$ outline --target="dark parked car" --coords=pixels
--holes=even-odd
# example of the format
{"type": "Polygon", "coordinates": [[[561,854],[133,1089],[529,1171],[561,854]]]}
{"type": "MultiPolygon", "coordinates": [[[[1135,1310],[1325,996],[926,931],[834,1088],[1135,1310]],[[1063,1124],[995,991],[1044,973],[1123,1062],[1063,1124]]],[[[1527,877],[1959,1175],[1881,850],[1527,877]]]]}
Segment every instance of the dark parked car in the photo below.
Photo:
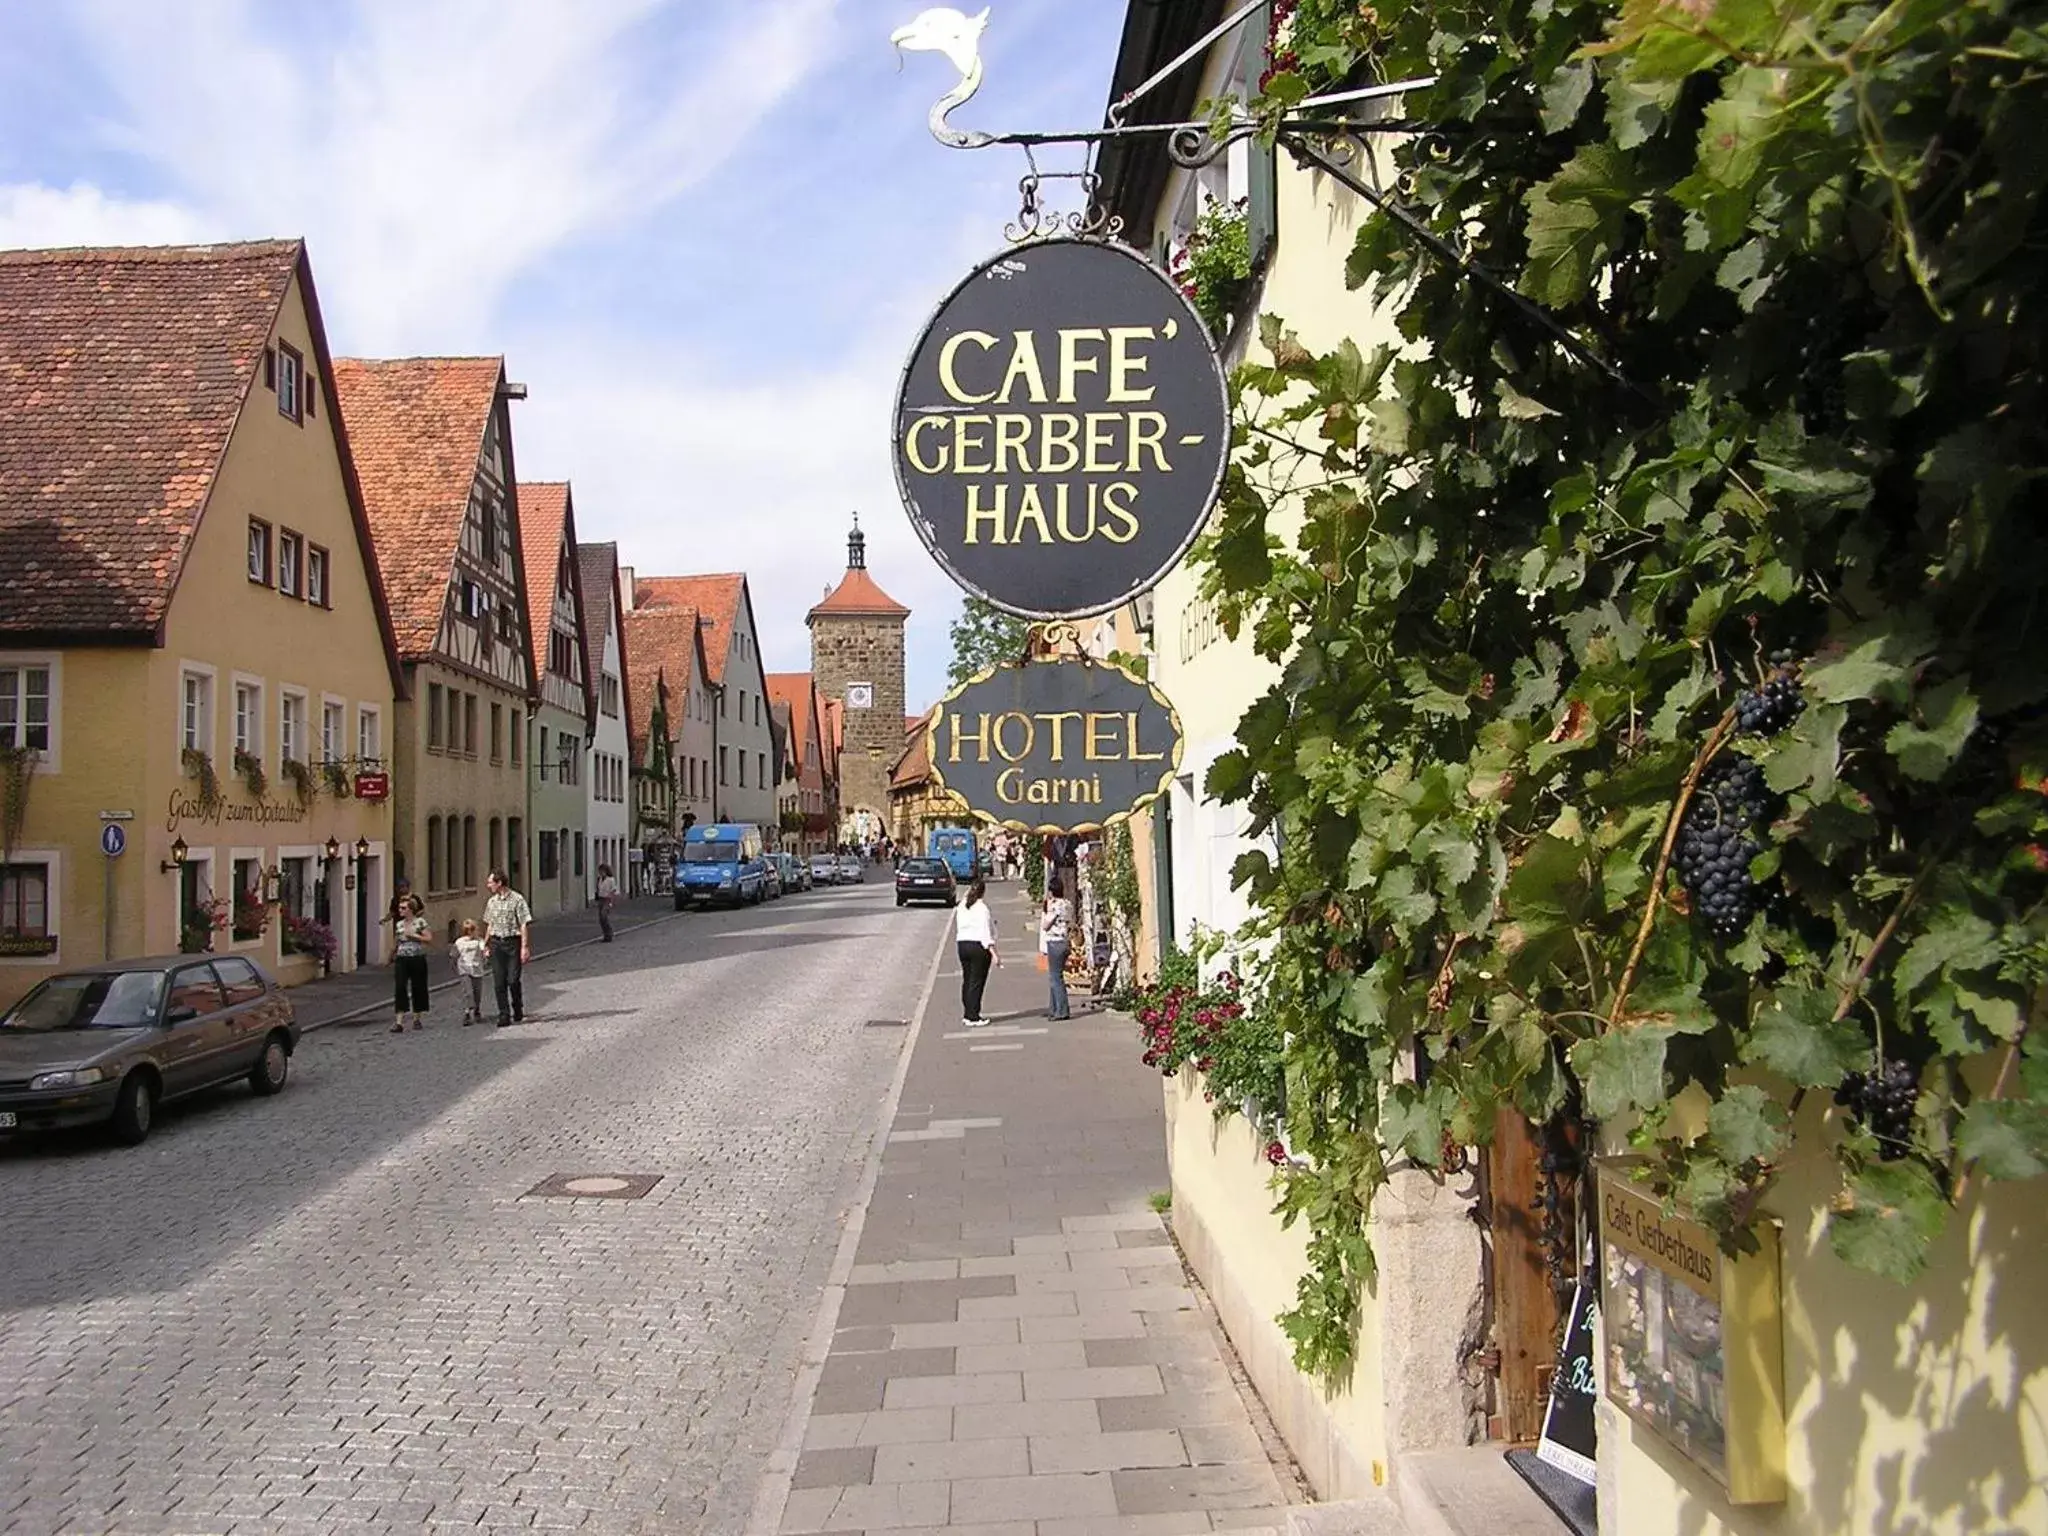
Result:
{"type": "Polygon", "coordinates": [[[957,891],[955,877],[945,862],[938,858],[916,857],[899,860],[895,876],[896,903],[899,908],[912,901],[941,901],[949,907],[957,904],[957,891]]]}
{"type": "Polygon", "coordinates": [[[108,1122],[116,1138],[133,1146],[148,1137],[160,1103],[241,1077],[261,1096],[283,1089],[298,1036],[294,1010],[278,984],[245,956],[182,955],[114,962],[50,976],[0,1017],[0,1134],[108,1122]]]}

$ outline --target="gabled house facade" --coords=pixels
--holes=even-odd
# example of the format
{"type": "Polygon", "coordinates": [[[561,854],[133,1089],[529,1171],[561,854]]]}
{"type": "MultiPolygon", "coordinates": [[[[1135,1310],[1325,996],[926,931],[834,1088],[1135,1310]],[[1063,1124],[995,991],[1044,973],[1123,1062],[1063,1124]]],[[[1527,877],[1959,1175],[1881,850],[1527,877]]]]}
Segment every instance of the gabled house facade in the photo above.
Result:
{"type": "Polygon", "coordinates": [[[710,819],[710,781],[715,710],[714,694],[708,682],[701,624],[694,608],[647,609],[636,606],[638,584],[630,568],[621,567],[619,587],[624,608],[625,649],[634,672],[630,742],[634,821],[629,861],[637,858],[642,869],[635,889],[650,893],[668,891],[673,842],[694,821],[710,819]]]}
{"type": "Polygon", "coordinates": [[[570,488],[566,482],[529,482],[520,486],[520,515],[526,562],[527,611],[538,685],[531,715],[528,758],[533,861],[526,892],[536,918],[581,908],[590,874],[587,840],[589,747],[597,724],[596,691],[587,666],[585,615],[570,488]]]}
{"type": "Polygon", "coordinates": [[[384,957],[377,919],[388,890],[392,837],[385,743],[403,681],[306,251],[299,241],[203,247],[0,252],[0,1002],[10,1002],[54,969],[185,949],[218,957],[213,986],[248,984],[234,957],[257,961],[289,984],[384,957]]]}
{"type": "Polygon", "coordinates": [[[793,752],[793,712],[788,704],[771,696],[769,710],[772,749],[771,758],[771,775],[775,785],[776,821],[772,830],[772,845],[786,852],[796,852],[800,844],[801,822],[800,795],[793,752]]]}
{"type": "Polygon", "coordinates": [[[628,730],[632,679],[624,645],[623,614],[616,543],[579,544],[576,550],[585,602],[585,664],[595,683],[597,708],[590,752],[586,815],[590,846],[590,870],[585,886],[587,900],[595,898],[599,866],[608,867],[624,891],[627,885],[633,814],[629,779],[632,760],[628,730]]]}
{"type": "Polygon", "coordinates": [[[824,721],[823,702],[810,673],[774,673],[766,676],[768,692],[776,707],[789,712],[789,769],[784,796],[793,795],[796,824],[789,829],[795,841],[787,845],[804,854],[828,851],[835,845],[836,817],[828,803],[825,743],[821,733],[824,721]]]}
{"type": "Polygon", "coordinates": [[[501,357],[337,360],[336,379],[405,673],[405,693],[390,740],[397,867],[440,935],[479,910],[487,873],[501,867],[517,887],[527,879],[527,723],[534,691],[507,383],[501,357]]]}
{"type": "Polygon", "coordinates": [[[695,609],[701,623],[713,706],[710,798],[711,819],[773,828],[776,815],[765,677],[746,576],[736,573],[701,576],[636,578],[635,607],[695,609]]]}

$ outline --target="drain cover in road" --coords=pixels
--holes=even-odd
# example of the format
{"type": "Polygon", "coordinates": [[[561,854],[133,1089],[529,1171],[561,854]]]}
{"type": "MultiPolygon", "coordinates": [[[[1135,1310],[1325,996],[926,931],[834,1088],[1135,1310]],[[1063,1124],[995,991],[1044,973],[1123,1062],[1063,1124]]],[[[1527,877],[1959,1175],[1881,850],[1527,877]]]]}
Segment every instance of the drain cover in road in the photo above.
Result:
{"type": "Polygon", "coordinates": [[[908,1020],[895,1018],[871,1018],[865,1021],[866,1027],[907,1027],[908,1020]]]}
{"type": "Polygon", "coordinates": [[[528,1191],[522,1198],[583,1198],[629,1200],[641,1199],[658,1184],[662,1176],[645,1174],[556,1174],[548,1177],[528,1191]]]}

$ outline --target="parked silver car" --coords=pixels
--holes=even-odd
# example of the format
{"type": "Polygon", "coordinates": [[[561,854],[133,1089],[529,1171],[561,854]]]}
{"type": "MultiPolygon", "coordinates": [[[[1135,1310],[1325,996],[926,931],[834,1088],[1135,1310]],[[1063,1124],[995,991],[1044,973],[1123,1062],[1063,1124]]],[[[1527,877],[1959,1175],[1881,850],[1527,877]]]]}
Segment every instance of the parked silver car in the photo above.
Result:
{"type": "Polygon", "coordinates": [[[840,872],[837,857],[831,854],[813,854],[808,861],[808,873],[814,886],[834,885],[840,882],[840,872]]]}

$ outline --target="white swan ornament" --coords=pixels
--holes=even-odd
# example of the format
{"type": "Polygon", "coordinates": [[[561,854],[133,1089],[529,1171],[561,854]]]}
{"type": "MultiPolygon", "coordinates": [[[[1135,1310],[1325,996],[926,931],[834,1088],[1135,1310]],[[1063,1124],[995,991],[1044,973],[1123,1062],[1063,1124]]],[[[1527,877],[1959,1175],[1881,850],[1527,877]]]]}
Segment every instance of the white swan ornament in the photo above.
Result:
{"type": "Polygon", "coordinates": [[[934,7],[923,11],[892,34],[890,40],[900,53],[905,50],[932,51],[944,54],[961,73],[961,81],[932,107],[928,120],[931,132],[942,144],[958,148],[978,148],[995,141],[988,134],[951,129],[947,124],[948,114],[971,98],[982,84],[983,70],[979,54],[979,40],[988,22],[988,7],[971,17],[953,7],[934,7]]]}

